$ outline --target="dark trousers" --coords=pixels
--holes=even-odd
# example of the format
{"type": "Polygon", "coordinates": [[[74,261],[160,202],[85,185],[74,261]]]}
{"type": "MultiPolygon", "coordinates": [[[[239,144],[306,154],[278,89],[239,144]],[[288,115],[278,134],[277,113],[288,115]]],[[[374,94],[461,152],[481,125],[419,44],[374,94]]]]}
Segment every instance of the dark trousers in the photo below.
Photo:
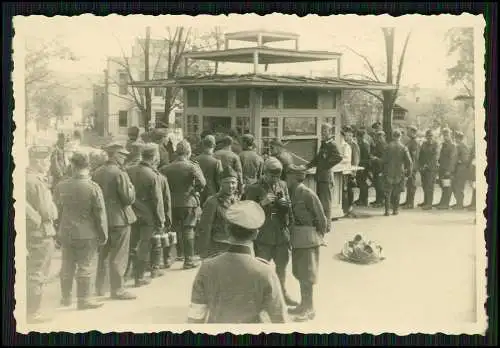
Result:
{"type": "Polygon", "coordinates": [[[322,205],[325,216],[327,219],[327,233],[330,232],[331,222],[332,219],[331,214],[331,207],[333,198],[334,182],[317,182],[316,188],[316,192],[320,201],[322,205]]]}
{"type": "Polygon", "coordinates": [[[353,175],[349,174],[345,175],[343,175],[343,192],[342,207],[344,214],[345,214],[349,213],[352,209],[354,201],[354,193],[355,181],[353,175]]]}
{"type": "Polygon", "coordinates": [[[455,198],[457,207],[463,207],[464,199],[464,193],[467,176],[466,168],[457,168],[457,170],[454,177],[453,176],[452,184],[452,188],[453,194],[455,198]]]}
{"type": "Polygon", "coordinates": [[[424,198],[423,205],[426,206],[432,206],[433,204],[434,196],[434,192],[436,177],[436,173],[433,171],[427,170],[423,170],[419,173],[421,174],[423,192],[424,194],[424,198]]]}
{"type": "Polygon", "coordinates": [[[403,191],[404,183],[391,184],[387,183],[386,182],[384,189],[385,199],[384,197],[385,211],[387,214],[392,207],[393,212],[398,212],[399,208],[401,192],[403,191]]]}
{"type": "Polygon", "coordinates": [[[375,189],[376,194],[376,198],[375,202],[379,204],[383,203],[385,195],[384,194],[384,183],[383,176],[381,172],[373,172],[373,185],[375,189]]]}
{"type": "Polygon", "coordinates": [[[414,207],[415,195],[417,186],[416,185],[416,173],[412,173],[407,179],[406,186],[406,199],[405,204],[410,207],[414,207]]]}
{"type": "Polygon", "coordinates": [[[98,253],[97,239],[73,239],[62,242],[62,263],[60,276],[61,278],[61,290],[63,298],[71,298],[73,282],[76,275],[77,287],[77,297],[79,301],[86,301],[90,296],[92,279],[96,272],[96,264],[98,253]]]}
{"type": "Polygon", "coordinates": [[[452,193],[453,192],[452,185],[448,186],[445,186],[443,180],[450,179],[452,179],[452,184],[454,180],[450,177],[442,175],[440,175],[440,186],[442,191],[441,196],[440,203],[439,201],[439,206],[443,208],[448,208],[449,206],[452,193]]]}
{"type": "Polygon", "coordinates": [[[52,238],[31,238],[27,241],[28,253],[26,263],[27,267],[26,272],[27,296],[26,302],[27,304],[27,315],[33,315],[39,312],[41,305],[43,290],[46,280],[50,270],[51,261],[55,250],[54,241],[52,238]]]}
{"type": "Polygon", "coordinates": [[[118,294],[123,291],[124,281],[124,277],[129,258],[130,246],[130,240],[131,226],[117,226],[113,227],[109,227],[109,235],[107,244],[100,250],[96,282],[97,293],[104,293],[103,289],[106,279],[109,278],[110,284],[111,294],[114,295],[118,294]]]}
{"type": "Polygon", "coordinates": [[[368,173],[366,169],[362,170],[361,170],[356,173],[356,179],[359,189],[359,204],[363,206],[369,205],[368,204],[368,199],[369,187],[367,181],[368,177],[368,173]]]}
{"type": "Polygon", "coordinates": [[[288,264],[290,257],[290,250],[288,244],[273,245],[269,245],[260,243],[254,243],[255,251],[255,256],[262,258],[268,261],[273,260],[275,264],[276,268],[276,272],[280,281],[284,294],[286,294],[285,282],[286,276],[286,268],[288,264]]]}
{"type": "Polygon", "coordinates": [[[194,254],[194,248],[195,234],[194,229],[198,220],[198,207],[176,207],[172,209],[173,227],[177,235],[177,256],[184,256],[186,262],[188,263],[192,261],[194,254]]]}

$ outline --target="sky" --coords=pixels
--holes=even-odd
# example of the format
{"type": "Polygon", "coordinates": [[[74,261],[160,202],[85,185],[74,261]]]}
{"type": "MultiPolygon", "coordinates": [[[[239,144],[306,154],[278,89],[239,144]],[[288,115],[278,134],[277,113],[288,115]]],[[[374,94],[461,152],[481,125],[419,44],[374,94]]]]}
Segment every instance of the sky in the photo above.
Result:
{"type": "MultiPolygon", "coordinates": [[[[201,33],[208,31],[219,25],[224,33],[246,30],[275,30],[295,33],[300,35],[299,44],[301,50],[319,50],[343,53],[342,64],[343,74],[368,74],[362,59],[350,51],[346,46],[368,57],[374,66],[383,72],[385,57],[384,44],[381,25],[389,25],[396,28],[396,38],[395,57],[398,62],[406,34],[412,29],[412,34],[405,59],[404,70],[401,83],[408,86],[417,84],[422,88],[447,88],[446,68],[453,64],[453,59],[447,56],[446,32],[450,27],[467,26],[464,18],[449,15],[431,16],[414,15],[401,17],[344,15],[323,17],[312,15],[305,17],[277,14],[262,16],[255,15],[187,16],[147,16],[139,15],[98,17],[90,14],[76,17],[54,17],[32,16],[15,19],[14,23],[17,39],[27,35],[45,40],[59,38],[61,42],[72,50],[79,59],[77,62],[58,61],[53,68],[62,73],[75,74],[100,74],[105,68],[105,64],[107,56],[121,56],[121,49],[128,53],[136,37],[144,37],[146,25],[151,27],[152,38],[160,38],[165,35],[167,26],[173,27],[179,25],[189,26],[201,33]]],[[[285,73],[290,70],[308,75],[310,70],[327,70],[333,62],[321,62],[319,63],[302,63],[291,66],[272,67],[272,72],[285,73]]],[[[229,64],[223,66],[223,73],[240,73],[248,71],[248,66],[229,64]]]]}

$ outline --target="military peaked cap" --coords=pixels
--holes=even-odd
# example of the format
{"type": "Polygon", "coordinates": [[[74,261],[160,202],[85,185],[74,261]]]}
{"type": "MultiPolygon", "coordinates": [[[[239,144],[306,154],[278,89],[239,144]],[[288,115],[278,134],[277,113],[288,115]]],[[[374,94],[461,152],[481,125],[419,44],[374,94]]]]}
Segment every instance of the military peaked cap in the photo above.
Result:
{"type": "Polygon", "coordinates": [[[229,207],[225,214],[226,220],[230,223],[241,227],[250,230],[255,230],[259,228],[264,224],[265,220],[265,214],[263,210],[259,204],[253,201],[247,200],[243,200],[235,203],[229,207]]]}
{"type": "Polygon", "coordinates": [[[289,165],[286,171],[287,174],[305,174],[307,170],[308,169],[304,166],[300,166],[292,164],[290,165],[289,165]]]}
{"type": "Polygon", "coordinates": [[[108,144],[103,147],[103,150],[109,153],[112,152],[116,152],[128,155],[129,153],[122,144],[121,144],[117,142],[113,142],[109,144],[108,144]]]}
{"type": "Polygon", "coordinates": [[[215,146],[216,145],[216,141],[214,136],[212,135],[207,135],[203,138],[202,143],[203,147],[207,148],[211,148],[215,146]]]}
{"type": "Polygon", "coordinates": [[[36,145],[29,147],[29,155],[31,158],[42,159],[48,158],[51,154],[51,148],[47,146],[36,145]]]}
{"type": "Polygon", "coordinates": [[[282,171],[283,169],[283,167],[281,163],[278,159],[274,157],[271,157],[267,159],[264,164],[264,171],[282,171]]]}
{"type": "Polygon", "coordinates": [[[286,143],[285,145],[281,140],[277,139],[272,139],[269,144],[270,146],[281,147],[285,147],[286,143]]]}

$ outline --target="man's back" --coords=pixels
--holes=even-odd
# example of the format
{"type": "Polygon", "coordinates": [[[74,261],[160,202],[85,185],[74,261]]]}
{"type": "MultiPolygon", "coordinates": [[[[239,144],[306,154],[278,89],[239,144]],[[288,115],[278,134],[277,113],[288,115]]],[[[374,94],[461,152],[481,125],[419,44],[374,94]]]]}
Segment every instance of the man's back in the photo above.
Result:
{"type": "Polygon", "coordinates": [[[199,166],[188,160],[177,160],[165,166],[162,167],[158,170],[167,177],[170,186],[173,208],[180,207],[195,207],[199,206],[198,198],[194,194],[202,189],[207,184],[199,166]]]}
{"type": "Polygon", "coordinates": [[[206,260],[202,265],[195,279],[193,287],[192,304],[205,304],[208,308],[208,323],[258,323],[260,314],[266,311],[273,323],[283,323],[285,319],[285,312],[286,308],[278,279],[274,270],[270,265],[248,254],[236,252],[227,252],[212,259],[206,260]]]}
{"type": "Polygon", "coordinates": [[[264,161],[262,157],[252,150],[243,150],[239,155],[241,161],[242,167],[243,178],[245,184],[251,184],[256,182],[260,178],[262,174],[264,161]]]}
{"type": "Polygon", "coordinates": [[[89,178],[72,177],[61,182],[55,187],[54,198],[58,207],[60,216],[59,229],[63,238],[68,237],[72,239],[93,239],[98,237],[99,229],[103,227],[107,229],[107,220],[105,210],[104,201],[100,187],[89,178]]]}
{"type": "Polygon", "coordinates": [[[216,159],[213,155],[206,153],[202,153],[195,158],[195,160],[198,164],[206,180],[206,185],[205,194],[207,198],[212,195],[218,192],[219,186],[219,176],[222,170],[222,165],[220,160],[216,159]]]}
{"type": "Polygon", "coordinates": [[[411,160],[410,155],[407,148],[402,143],[397,141],[393,141],[387,146],[386,151],[383,158],[383,165],[384,173],[386,180],[391,183],[397,183],[401,181],[404,177],[404,172],[405,166],[408,170],[411,165],[411,160]]]}

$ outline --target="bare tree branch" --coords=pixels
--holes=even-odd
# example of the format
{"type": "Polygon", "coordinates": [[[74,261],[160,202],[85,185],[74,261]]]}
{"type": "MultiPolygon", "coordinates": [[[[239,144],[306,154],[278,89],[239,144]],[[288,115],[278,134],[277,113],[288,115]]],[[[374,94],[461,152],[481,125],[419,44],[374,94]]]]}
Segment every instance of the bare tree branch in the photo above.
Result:
{"type": "Polygon", "coordinates": [[[384,100],[382,96],[378,95],[377,94],[370,91],[370,90],[365,89],[361,89],[359,90],[374,97],[381,102],[385,101],[384,100]]]}
{"type": "Polygon", "coordinates": [[[401,80],[404,63],[406,53],[410,37],[411,37],[412,31],[410,30],[407,35],[404,43],[399,62],[397,75],[396,78],[396,85],[397,87],[395,91],[394,90],[394,95],[393,99],[395,103],[395,101],[399,92],[400,84],[400,80],[401,80]]]}
{"type": "Polygon", "coordinates": [[[363,74],[358,74],[354,73],[352,74],[346,74],[342,76],[345,77],[352,76],[356,77],[356,76],[364,78],[370,81],[378,82],[375,79],[367,75],[363,74]]]}
{"type": "Polygon", "coordinates": [[[369,69],[376,81],[380,82],[380,80],[378,76],[375,71],[374,67],[366,56],[358,52],[350,47],[346,45],[342,45],[346,48],[364,60],[367,65],[369,69]]]}

